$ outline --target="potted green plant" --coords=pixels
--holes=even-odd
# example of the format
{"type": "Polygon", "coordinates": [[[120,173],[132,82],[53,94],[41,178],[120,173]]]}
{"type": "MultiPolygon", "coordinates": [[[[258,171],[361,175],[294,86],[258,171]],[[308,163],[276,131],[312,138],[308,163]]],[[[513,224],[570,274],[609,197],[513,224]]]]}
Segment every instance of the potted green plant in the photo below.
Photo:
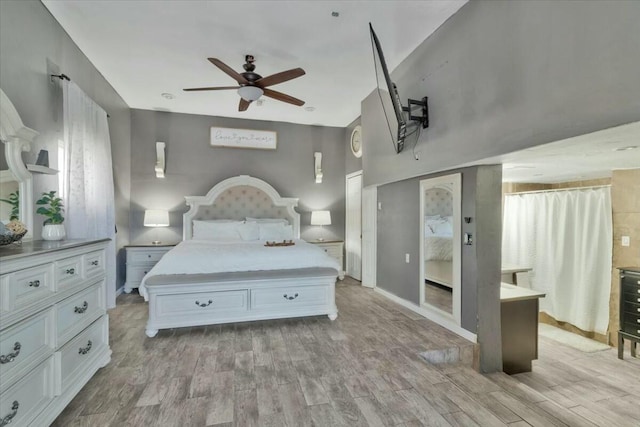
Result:
{"type": "Polygon", "coordinates": [[[19,189],[14,192],[10,193],[8,199],[0,199],[0,201],[7,203],[11,205],[10,219],[11,221],[19,219],[19,189]]]}
{"type": "Polygon", "coordinates": [[[43,224],[42,237],[45,240],[62,240],[66,235],[65,229],[63,224],[64,218],[62,214],[64,210],[64,206],[61,198],[56,196],[56,191],[51,191],[49,192],[44,192],[39,200],[35,201],[37,205],[41,205],[37,209],[36,213],[47,217],[43,224]]]}

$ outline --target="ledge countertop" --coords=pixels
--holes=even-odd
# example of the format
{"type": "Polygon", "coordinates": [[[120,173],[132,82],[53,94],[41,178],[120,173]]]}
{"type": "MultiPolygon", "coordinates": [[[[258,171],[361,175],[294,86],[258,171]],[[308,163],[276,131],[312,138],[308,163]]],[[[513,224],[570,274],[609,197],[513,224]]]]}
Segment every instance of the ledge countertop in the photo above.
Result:
{"type": "Polygon", "coordinates": [[[110,240],[105,238],[103,239],[81,239],[71,240],[53,241],[37,240],[25,241],[21,243],[14,243],[4,246],[0,246],[0,260],[5,261],[11,260],[33,255],[57,251],[91,244],[110,240]]]}
{"type": "Polygon", "coordinates": [[[517,301],[533,299],[545,297],[545,293],[533,290],[528,288],[520,287],[511,284],[505,283],[501,283],[500,298],[501,302],[517,301]]]}

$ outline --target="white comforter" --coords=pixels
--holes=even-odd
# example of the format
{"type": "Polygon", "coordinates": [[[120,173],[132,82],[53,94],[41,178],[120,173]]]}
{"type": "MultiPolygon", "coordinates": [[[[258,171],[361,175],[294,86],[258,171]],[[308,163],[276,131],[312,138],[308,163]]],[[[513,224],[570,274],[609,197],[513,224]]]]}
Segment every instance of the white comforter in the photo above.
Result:
{"type": "Polygon", "coordinates": [[[340,267],[336,259],[331,257],[319,247],[301,240],[295,240],[295,245],[282,247],[266,247],[264,241],[237,242],[213,242],[205,240],[188,240],[180,243],[166,254],[162,258],[149,272],[142,280],[139,290],[140,294],[148,301],[148,296],[144,285],[147,278],[159,275],[192,274],[290,269],[321,267],[332,268],[339,272],[340,267]]]}
{"type": "Polygon", "coordinates": [[[425,260],[427,261],[431,260],[436,261],[452,261],[452,236],[448,235],[431,235],[425,237],[424,248],[425,260]]]}

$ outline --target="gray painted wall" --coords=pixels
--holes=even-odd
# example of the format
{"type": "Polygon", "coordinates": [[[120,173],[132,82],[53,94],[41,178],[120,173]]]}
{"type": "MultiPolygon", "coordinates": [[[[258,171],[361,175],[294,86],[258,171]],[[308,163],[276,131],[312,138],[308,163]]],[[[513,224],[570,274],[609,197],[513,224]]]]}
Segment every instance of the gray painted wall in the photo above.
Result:
{"type": "MultiPolygon", "coordinates": [[[[121,248],[129,242],[130,152],[130,116],[128,106],[75,44],[43,5],[38,1],[0,1],[0,85],[17,109],[25,125],[40,132],[30,152],[23,155],[24,160],[34,164],[39,149],[48,149],[51,167],[57,167],[57,142],[63,135],[62,102],[62,87],[60,81],[51,82],[48,75],[51,71],[65,73],[110,115],[109,122],[114,170],[117,235],[117,247],[121,248]]],[[[48,190],[57,189],[57,176],[34,175],[34,191],[36,195],[48,190]]],[[[119,256],[117,286],[121,286],[124,281],[124,260],[119,256]]],[[[42,216],[34,215],[34,236],[40,236],[42,216]]]]}
{"type": "MultiPolygon", "coordinates": [[[[640,54],[640,1],[564,1],[548,2],[536,1],[470,1],[447,21],[392,72],[392,78],[398,85],[401,99],[429,97],[431,125],[422,135],[416,149],[420,156],[420,161],[415,161],[411,150],[414,138],[410,137],[404,153],[394,155],[376,92],[362,102],[362,120],[365,145],[364,153],[365,185],[385,183],[434,172],[481,159],[634,121],[640,120],[640,54]]],[[[381,40],[383,47],[389,49],[390,41],[381,40]]]]}
{"type": "Polygon", "coordinates": [[[418,231],[420,226],[420,193],[419,184],[421,180],[454,173],[462,174],[462,217],[472,217],[471,223],[462,223],[462,233],[469,232],[474,236],[474,246],[462,245],[461,327],[477,334],[481,347],[481,369],[485,372],[501,371],[499,286],[501,255],[500,246],[494,243],[501,240],[501,166],[481,166],[454,170],[405,180],[378,187],[378,201],[382,203],[382,209],[378,211],[377,286],[419,306],[420,263],[419,250],[422,240],[418,231]],[[405,253],[410,253],[411,263],[405,263],[405,253]]]}
{"type": "Polygon", "coordinates": [[[250,175],[268,181],[283,197],[300,197],[298,210],[301,214],[302,238],[316,239],[322,229],[309,226],[311,210],[330,209],[332,216],[332,225],[324,228],[325,238],[344,238],[345,182],[344,128],[298,125],[287,123],[247,120],[131,109],[132,174],[131,193],[131,236],[133,242],[149,242],[158,233],[162,241],[180,241],[182,236],[182,215],[186,210],[184,196],[205,194],[214,185],[223,179],[242,174],[250,175]],[[210,126],[277,131],[277,150],[260,150],[210,147],[210,126]],[[144,209],[167,208],[171,213],[171,226],[165,229],[150,229],[143,226],[144,209]],[[156,179],[154,168],[156,160],[155,145],[157,141],[166,142],[166,179],[156,179]],[[324,176],[322,184],[315,183],[313,154],[316,150],[323,153],[322,166],[324,176]]]}
{"type": "MultiPolygon", "coordinates": [[[[351,150],[350,145],[351,134],[356,126],[361,124],[360,116],[349,125],[348,125],[345,131],[345,175],[362,170],[362,157],[358,158],[354,156],[351,150]]],[[[363,149],[364,151],[364,144],[363,149]]]]}

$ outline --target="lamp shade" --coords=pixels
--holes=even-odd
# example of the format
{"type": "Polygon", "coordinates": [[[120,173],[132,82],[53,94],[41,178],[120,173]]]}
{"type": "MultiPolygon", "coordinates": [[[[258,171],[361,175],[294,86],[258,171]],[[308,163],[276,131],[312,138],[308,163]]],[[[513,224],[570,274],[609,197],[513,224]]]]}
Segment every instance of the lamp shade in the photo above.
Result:
{"type": "Polygon", "coordinates": [[[168,211],[164,210],[145,210],[144,221],[144,226],[151,227],[158,227],[169,226],[169,215],[168,211]]]}
{"type": "Polygon", "coordinates": [[[330,211],[326,210],[322,210],[318,211],[312,211],[311,216],[311,225],[331,225],[331,220],[330,211]]]}
{"type": "Polygon", "coordinates": [[[238,94],[244,99],[248,101],[255,101],[263,95],[264,91],[260,88],[256,86],[246,85],[248,86],[243,86],[238,89],[238,94]]]}

